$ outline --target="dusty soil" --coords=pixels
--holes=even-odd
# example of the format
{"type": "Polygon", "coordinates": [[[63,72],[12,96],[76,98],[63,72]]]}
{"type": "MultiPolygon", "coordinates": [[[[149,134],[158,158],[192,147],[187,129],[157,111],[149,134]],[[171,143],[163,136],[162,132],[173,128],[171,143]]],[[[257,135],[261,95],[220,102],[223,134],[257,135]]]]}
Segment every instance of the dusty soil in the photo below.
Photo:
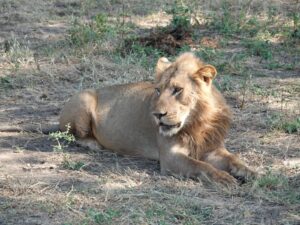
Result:
{"type": "MultiPolygon", "coordinates": [[[[0,132],[0,224],[145,224],[300,224],[300,209],[299,200],[292,204],[287,200],[279,200],[257,190],[252,184],[246,184],[232,191],[204,181],[196,181],[188,179],[160,176],[158,162],[117,155],[106,150],[92,150],[73,143],[65,149],[65,153],[54,152],[53,147],[57,143],[44,134],[27,132],[0,132]],[[77,171],[65,166],[65,162],[83,162],[83,167],[77,171]]],[[[65,51],[65,46],[57,47],[67,38],[67,30],[71,25],[71,16],[81,16],[85,1],[67,0],[53,1],[24,0],[16,1],[6,0],[0,3],[0,127],[24,127],[28,125],[40,126],[57,123],[60,110],[69,97],[79,90],[89,87],[99,87],[111,84],[133,82],[152,79],[152,72],[140,66],[113,60],[105,54],[93,54],[65,51]],[[16,40],[27,50],[17,63],[5,53],[5,42],[12,39],[16,40]]],[[[233,110],[234,120],[227,142],[227,148],[238,154],[250,165],[260,171],[264,172],[269,169],[282,174],[287,178],[291,189],[295,192],[299,191],[300,140],[299,134],[288,134],[282,131],[271,130],[266,122],[269,115],[278,112],[284,112],[287,117],[299,115],[300,89],[300,80],[299,67],[292,70],[266,70],[255,56],[251,61],[244,62],[253,69],[253,74],[265,74],[253,78],[251,82],[259,85],[264,90],[272,90],[280,94],[276,96],[266,96],[251,92],[243,96],[238,78],[234,78],[230,81],[233,89],[223,92],[233,110]]],[[[161,22],[164,26],[169,17],[162,15],[161,20],[145,15],[154,13],[161,6],[155,0],[149,9],[143,8],[141,4],[130,9],[133,15],[131,19],[140,23],[152,25],[161,22]]],[[[121,1],[108,1],[97,8],[99,12],[108,12],[112,14],[122,11],[121,1]]],[[[206,37],[202,42],[218,47],[214,42],[219,39],[206,37]]],[[[97,10],[92,7],[83,13],[87,18],[97,10]]],[[[239,51],[233,42],[227,51],[239,51]]],[[[225,82],[221,75],[216,82],[225,82]]],[[[129,1],[127,8],[134,1],[129,1]]]]}

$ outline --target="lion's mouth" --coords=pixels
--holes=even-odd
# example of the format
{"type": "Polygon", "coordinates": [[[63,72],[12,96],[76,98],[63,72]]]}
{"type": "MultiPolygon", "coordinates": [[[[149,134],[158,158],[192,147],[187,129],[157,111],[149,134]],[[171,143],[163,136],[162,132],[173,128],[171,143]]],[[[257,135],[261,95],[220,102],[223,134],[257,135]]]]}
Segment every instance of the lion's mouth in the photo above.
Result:
{"type": "Polygon", "coordinates": [[[165,124],[161,122],[160,121],[159,126],[165,131],[170,130],[174,128],[179,128],[181,124],[180,122],[176,124],[172,125],[165,124]]]}

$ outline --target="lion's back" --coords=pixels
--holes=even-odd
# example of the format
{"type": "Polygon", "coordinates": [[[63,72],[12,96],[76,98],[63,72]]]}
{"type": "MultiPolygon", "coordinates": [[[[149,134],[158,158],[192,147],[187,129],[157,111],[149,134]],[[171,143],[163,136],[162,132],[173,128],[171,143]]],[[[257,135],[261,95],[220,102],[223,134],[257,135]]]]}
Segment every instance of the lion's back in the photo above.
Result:
{"type": "Polygon", "coordinates": [[[151,99],[153,91],[153,85],[148,82],[142,82],[140,83],[130,84],[107,87],[97,90],[98,103],[94,120],[95,128],[96,132],[94,132],[97,139],[102,145],[119,153],[133,155],[140,155],[149,158],[157,159],[158,155],[156,143],[156,129],[152,121],[150,109],[151,99]]]}

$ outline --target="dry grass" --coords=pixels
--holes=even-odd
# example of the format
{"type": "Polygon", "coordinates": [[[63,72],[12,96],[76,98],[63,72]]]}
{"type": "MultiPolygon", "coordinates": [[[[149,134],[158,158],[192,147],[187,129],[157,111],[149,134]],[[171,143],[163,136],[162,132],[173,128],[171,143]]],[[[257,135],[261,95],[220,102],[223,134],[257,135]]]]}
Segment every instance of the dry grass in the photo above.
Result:
{"type": "MultiPolygon", "coordinates": [[[[190,16],[193,24],[192,33],[193,43],[189,46],[183,46],[178,52],[191,49],[208,62],[216,66],[220,74],[215,83],[224,94],[233,110],[234,120],[226,145],[229,149],[238,154],[250,165],[265,174],[261,178],[231,190],[203,181],[160,176],[158,162],[121,156],[105,150],[91,150],[72,143],[61,153],[53,152],[54,142],[47,135],[28,133],[0,133],[0,224],[220,224],[299,224],[300,220],[300,170],[299,131],[288,133],[288,127],[297,126],[297,120],[300,116],[300,98],[299,31],[297,20],[299,16],[299,2],[293,1],[289,4],[279,0],[259,1],[220,1],[209,4],[204,1],[186,1],[190,12],[182,16],[190,16]],[[226,10],[230,10],[231,14],[226,14],[226,10]]],[[[148,34],[158,26],[166,27],[171,23],[172,15],[168,13],[174,6],[173,1],[135,1],[53,0],[49,1],[5,0],[0,2],[0,126],[25,126],[32,124],[56,123],[62,105],[76,91],[87,88],[152,79],[153,66],[158,57],[164,54],[161,50],[137,45],[126,55],[122,55],[123,39],[148,34]],[[80,35],[97,33],[85,42],[70,43],[70,29],[76,27],[80,35]],[[100,13],[108,18],[104,32],[102,24],[99,28],[93,17],[100,13]],[[79,25],[75,27],[75,19],[79,25]]]]}

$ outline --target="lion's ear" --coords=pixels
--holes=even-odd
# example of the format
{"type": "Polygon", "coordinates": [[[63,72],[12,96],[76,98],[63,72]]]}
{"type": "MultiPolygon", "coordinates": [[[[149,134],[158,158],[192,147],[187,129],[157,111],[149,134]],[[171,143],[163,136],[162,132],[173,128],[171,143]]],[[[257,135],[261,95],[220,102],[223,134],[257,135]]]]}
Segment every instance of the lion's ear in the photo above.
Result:
{"type": "Polygon", "coordinates": [[[163,72],[172,64],[167,58],[163,57],[161,57],[158,61],[156,67],[156,80],[159,80],[163,72]]]}
{"type": "Polygon", "coordinates": [[[211,84],[212,80],[216,77],[217,73],[217,71],[215,67],[211,65],[206,65],[202,67],[196,72],[197,76],[200,76],[207,84],[211,84]]]}

